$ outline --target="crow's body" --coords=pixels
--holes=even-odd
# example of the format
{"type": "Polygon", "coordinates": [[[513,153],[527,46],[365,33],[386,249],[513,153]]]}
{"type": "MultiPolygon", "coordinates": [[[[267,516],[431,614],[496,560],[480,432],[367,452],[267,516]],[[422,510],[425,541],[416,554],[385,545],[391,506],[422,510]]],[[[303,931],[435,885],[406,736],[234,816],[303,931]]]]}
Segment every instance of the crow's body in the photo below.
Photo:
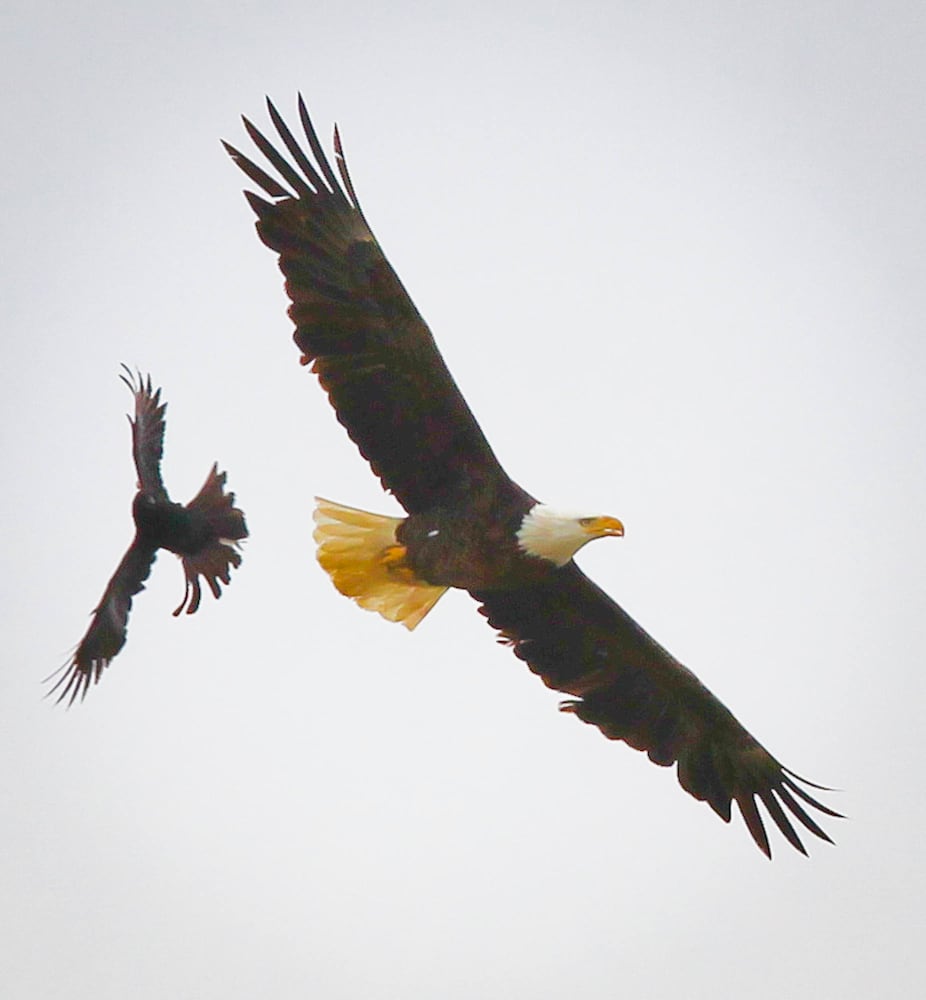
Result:
{"type": "Polygon", "coordinates": [[[198,494],[185,506],[170,500],[160,474],[166,405],[160,402],[160,388],[153,392],[150,378],[135,380],[127,370],[129,377],[121,376],[135,396],[134,418],[130,418],[133,442],[133,455],[138,477],[138,491],[131,506],[137,534],[106,587],[87,631],[52,691],[60,691],[58,701],[82,698],[125,644],[128,618],[134,596],[143,589],[159,549],[169,550],[182,559],[186,584],[183,600],[173,614],[194,613],[199,607],[202,592],[199,577],[203,577],[216,599],[221,593],[219,582],[230,583],[230,570],[242,562],[237,543],[248,535],[243,512],[234,506],[234,493],[224,491],[226,475],[214,464],[198,494]]]}

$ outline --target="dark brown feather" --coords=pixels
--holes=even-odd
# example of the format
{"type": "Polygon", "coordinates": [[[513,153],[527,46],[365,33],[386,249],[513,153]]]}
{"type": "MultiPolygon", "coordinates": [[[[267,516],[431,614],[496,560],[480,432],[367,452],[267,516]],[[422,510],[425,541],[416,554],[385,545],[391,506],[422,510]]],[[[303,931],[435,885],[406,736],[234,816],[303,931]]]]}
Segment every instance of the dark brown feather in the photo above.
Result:
{"type": "Polygon", "coordinates": [[[185,576],[185,594],[181,603],[172,614],[177,617],[185,608],[187,615],[197,612],[201,599],[200,575],[204,580],[217,600],[221,594],[220,581],[226,585],[230,584],[230,571],[241,564],[242,558],[237,549],[237,542],[248,536],[243,513],[234,506],[235,494],[224,490],[227,475],[214,464],[200,491],[185,507],[192,523],[200,525],[207,540],[204,544],[190,547],[190,551],[180,552],[185,576]]]}
{"type": "Polygon", "coordinates": [[[98,682],[104,670],[123,647],[126,641],[128,620],[133,596],[142,591],[156,557],[157,549],[137,535],[121,560],[93,614],[91,624],[72,657],[63,668],[63,674],[50,690],[49,695],[59,690],[58,702],[65,700],[70,704],[78,697],[83,698],[92,683],[98,682]]]}
{"type": "Polygon", "coordinates": [[[138,372],[135,376],[128,367],[123,365],[126,375],[119,376],[132,392],[135,400],[134,419],[130,418],[133,442],[133,456],[138,478],[138,490],[152,496],[167,500],[168,496],[161,477],[160,467],[163,451],[166,405],[160,402],[160,388],[153,392],[149,373],[146,381],[138,372]]]}
{"type": "Polygon", "coordinates": [[[170,501],[159,472],[165,429],[165,405],[160,400],[160,388],[154,390],[149,376],[135,375],[123,364],[126,375],[120,376],[135,396],[134,419],[130,418],[134,461],[138,477],[138,491],[131,507],[136,527],[135,539],[109,582],[88,630],[71,659],[54,675],[64,672],[49,693],[60,690],[58,701],[83,698],[92,683],[98,682],[104,670],[125,644],[132,597],[141,591],[160,547],[175,553],[182,559],[185,578],[185,597],[173,614],[177,615],[185,608],[190,615],[198,609],[201,597],[200,576],[217,599],[221,593],[219,582],[230,583],[230,569],[242,563],[236,544],[248,535],[243,512],[234,506],[234,493],[224,491],[226,476],[214,463],[201,490],[186,506],[170,501]]]}
{"type": "Polygon", "coordinates": [[[622,740],[662,766],[677,763],[680,785],[694,797],[707,802],[722,819],[729,821],[734,800],[753,838],[763,853],[770,856],[770,846],[756,800],[762,800],[776,826],[797,850],[807,853],[781,804],[809,831],[827,842],[830,838],[792,797],[791,790],[826,815],[839,816],[796,785],[795,777],[763,748],[712,693],[574,565],[569,562],[546,584],[512,590],[472,593],[489,622],[548,686],[576,697],[562,707],[600,729],[609,739],[622,740]]]}
{"type": "Polygon", "coordinates": [[[514,535],[534,500],[505,475],[445,365],[427,327],[377,243],[361,211],[336,129],[334,143],[340,182],[331,168],[300,96],[299,115],[312,160],[268,100],[269,116],[293,163],[246,119],[247,133],[288,188],[226,143],[226,148],[239,167],[271,199],[246,191],[262,241],[279,255],[299,349],[329,395],[338,418],[373,469],[410,515],[397,532],[415,576],[428,584],[468,588],[504,641],[551,687],[574,697],[562,706],[615,740],[622,740],[662,766],[676,765],[680,785],[729,823],[734,800],[757,846],[770,857],[770,847],[757,799],[793,847],[805,851],[791,818],[820,839],[830,839],[796,799],[830,816],[839,815],[813,798],[740,724],[718,699],[571,563],[562,569],[519,550],[514,535]]]}
{"type": "Polygon", "coordinates": [[[292,189],[290,194],[238,151],[225,144],[236,163],[276,201],[271,203],[252,195],[248,200],[258,216],[257,230],[263,242],[279,254],[296,330],[293,338],[327,392],[340,421],[381,480],[411,514],[468,493],[476,482],[497,481],[501,490],[509,482],[449,372],[426,325],[381,250],[353,199],[353,189],[339,150],[338,163],[352,199],[347,198],[324,155],[300,97],[300,115],[308,144],[319,165],[313,167],[271,104],[271,117],[283,142],[302,171],[302,177],[251,123],[247,123],[248,134],[292,189]]]}

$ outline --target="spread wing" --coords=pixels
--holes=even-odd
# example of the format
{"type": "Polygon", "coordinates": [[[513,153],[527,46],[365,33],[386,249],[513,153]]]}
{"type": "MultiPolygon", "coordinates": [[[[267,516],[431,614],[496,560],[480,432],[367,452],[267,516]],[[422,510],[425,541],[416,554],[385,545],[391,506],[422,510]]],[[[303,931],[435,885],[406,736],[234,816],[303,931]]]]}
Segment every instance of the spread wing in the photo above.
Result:
{"type": "Polygon", "coordinates": [[[64,666],[62,675],[48,694],[61,690],[57,701],[67,700],[71,705],[78,696],[83,699],[91,683],[98,682],[104,670],[125,644],[128,619],[133,596],[142,590],[156,556],[156,549],[136,537],[110,580],[94,614],[91,624],[72,657],[64,666]]]}
{"type": "Polygon", "coordinates": [[[269,100],[268,109],[274,125],[291,158],[290,162],[245,118],[248,134],[284,183],[278,182],[226,142],[225,147],[242,171],[272,199],[245,192],[258,218],[257,232],[264,243],[278,253],[292,304],[288,312],[296,326],[295,341],[328,394],[339,419],[383,483],[410,513],[418,512],[493,476],[508,481],[448,370],[427,327],[377,243],[360,209],[335,130],[334,146],[342,187],[324,154],[301,97],[298,112],[314,165],[269,100]]]}
{"type": "Polygon", "coordinates": [[[726,823],[731,819],[731,804],[734,799],[757,846],[770,858],[770,845],[756,801],[761,801],[778,828],[796,849],[807,854],[791,820],[796,818],[802,826],[821,839],[831,840],[804,808],[802,802],[832,817],[840,815],[813,798],[800,784],[821,788],[792,773],[767,752],[693,673],[676,660],[571,562],[549,584],[512,591],[473,593],[487,619],[547,686],[575,697],[561,708],[596,726],[610,739],[622,740],[664,767],[676,764],[680,785],[695,798],[707,802],[726,823]]]}
{"type": "Polygon", "coordinates": [[[133,455],[138,477],[138,489],[146,494],[167,500],[168,495],[161,478],[160,465],[163,449],[166,404],[160,402],[160,388],[153,392],[150,375],[145,379],[138,372],[137,377],[123,364],[126,374],[120,376],[132,392],[135,399],[134,419],[130,418],[133,442],[133,455]]]}

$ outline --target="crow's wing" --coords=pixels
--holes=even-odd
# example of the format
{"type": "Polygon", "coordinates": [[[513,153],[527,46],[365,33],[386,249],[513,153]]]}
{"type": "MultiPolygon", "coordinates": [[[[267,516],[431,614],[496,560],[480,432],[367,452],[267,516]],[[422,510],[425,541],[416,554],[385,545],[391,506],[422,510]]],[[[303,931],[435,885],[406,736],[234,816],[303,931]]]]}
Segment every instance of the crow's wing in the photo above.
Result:
{"type": "Polygon", "coordinates": [[[160,465],[163,449],[166,404],[160,401],[160,388],[153,390],[150,375],[144,378],[138,372],[136,376],[123,364],[127,375],[120,376],[133,393],[135,400],[134,418],[129,418],[132,429],[133,455],[138,477],[138,489],[146,494],[163,499],[169,498],[161,478],[160,465]]]}
{"type": "Polygon", "coordinates": [[[103,671],[126,643],[127,624],[133,596],[142,590],[156,556],[157,549],[142,541],[137,536],[123,557],[94,612],[93,620],[71,659],[60,670],[65,671],[48,694],[60,690],[57,702],[66,700],[70,705],[78,696],[83,699],[91,683],[97,683],[103,671]]]}

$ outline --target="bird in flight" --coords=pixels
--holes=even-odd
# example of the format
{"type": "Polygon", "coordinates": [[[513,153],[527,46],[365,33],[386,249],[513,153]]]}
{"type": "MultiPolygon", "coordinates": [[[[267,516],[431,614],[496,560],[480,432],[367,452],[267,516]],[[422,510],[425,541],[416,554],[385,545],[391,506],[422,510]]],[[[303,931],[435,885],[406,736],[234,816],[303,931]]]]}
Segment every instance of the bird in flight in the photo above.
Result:
{"type": "Polygon", "coordinates": [[[185,506],[171,501],[161,478],[160,465],[163,448],[166,404],[160,402],[160,388],[153,391],[150,377],[135,376],[124,364],[125,375],[119,375],[134,395],[134,419],[130,417],[134,463],[138,479],[132,511],[137,533],[105,589],[88,629],[71,658],[52,676],[62,675],[49,693],[60,692],[57,701],[82,699],[126,642],[127,624],[133,596],[143,590],[159,549],[167,549],[180,557],[185,577],[185,594],[173,615],[196,613],[201,601],[200,575],[217,599],[221,593],[219,581],[229,585],[231,568],[241,564],[238,542],[249,536],[243,512],[234,506],[235,494],[224,490],[226,476],[214,463],[199,493],[185,506]]]}
{"type": "Polygon", "coordinates": [[[342,425],[382,483],[406,510],[406,518],[384,517],[318,498],[314,518],[318,560],[341,593],[388,619],[414,629],[450,586],[469,592],[501,640],[550,687],[571,697],[560,705],[613,740],[622,740],[663,767],[676,764],[679,784],[729,823],[733,800],[758,848],[772,856],[759,801],[791,846],[807,854],[793,821],[822,840],[831,841],[807,808],[839,817],[806,789],[826,790],[781,765],[710,691],[578,568],[572,556],[591,539],[624,535],[619,519],[594,512],[567,512],[536,500],[506,475],[447,368],[430,331],[379,246],[360,206],[335,127],[334,149],[339,178],[333,172],[300,95],[298,110],[307,150],[268,99],[269,116],[289,159],[245,117],[245,130],[278,176],[273,176],[226,142],[226,151],[263,194],[246,191],[260,239],[279,255],[301,362],[316,374],[342,425]]]}

